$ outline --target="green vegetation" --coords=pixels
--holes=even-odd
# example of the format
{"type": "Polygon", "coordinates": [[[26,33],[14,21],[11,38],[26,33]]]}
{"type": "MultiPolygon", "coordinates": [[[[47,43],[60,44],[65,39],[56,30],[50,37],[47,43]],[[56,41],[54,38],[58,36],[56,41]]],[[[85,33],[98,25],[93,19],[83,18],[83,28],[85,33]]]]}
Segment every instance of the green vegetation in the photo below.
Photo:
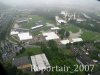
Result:
{"type": "Polygon", "coordinates": [[[42,16],[34,15],[29,17],[33,19],[28,20],[30,21],[29,22],[23,25],[22,24],[22,28],[28,28],[28,29],[34,26],[36,26],[36,23],[40,22],[38,21],[42,22],[43,25],[46,25],[44,24],[48,22],[49,23],[55,23],[55,21],[53,20],[48,19],[42,16]]]}
{"type": "MultiPolygon", "coordinates": [[[[50,75],[68,75],[66,74],[71,75],[77,75],[81,73],[79,72],[70,73],[70,71],[74,69],[74,66],[73,65],[77,64],[76,60],[75,60],[74,56],[70,56],[72,55],[70,49],[67,50],[65,47],[65,49],[59,48],[58,47],[56,42],[52,40],[50,40],[50,42],[49,40],[47,44],[43,43],[41,45],[41,49],[46,55],[52,67],[53,66],[57,66],[55,65],[60,66],[62,66],[63,68],[64,65],[69,66],[72,68],[67,72],[56,72],[54,69],[54,72],[50,72],[50,75]]],[[[83,71],[82,74],[83,75],[85,75],[83,71]]]]}
{"type": "Polygon", "coordinates": [[[82,40],[100,40],[100,33],[98,33],[90,31],[84,31],[82,35],[80,36],[84,39],[82,40]]]}
{"type": "Polygon", "coordinates": [[[61,26],[60,27],[60,28],[65,29],[67,31],[72,31],[73,33],[77,33],[79,30],[79,28],[73,25],[69,24],[61,26]]]}
{"type": "Polygon", "coordinates": [[[42,53],[42,52],[40,48],[25,48],[24,51],[17,55],[16,57],[26,56],[29,55],[27,56],[39,54],[42,53]]]}
{"type": "Polygon", "coordinates": [[[74,26],[70,26],[66,28],[66,30],[71,31],[74,33],[77,33],[79,30],[79,28],[74,26]]]}
{"type": "MultiPolygon", "coordinates": [[[[10,63],[5,63],[5,65],[4,65],[6,72],[7,70],[7,75],[31,75],[31,74],[25,73],[21,70],[20,69],[16,69],[18,68],[16,67],[10,63]]],[[[34,74],[32,74],[32,75],[33,75],[34,74]]]]}
{"type": "Polygon", "coordinates": [[[71,34],[67,31],[63,29],[61,29],[58,31],[58,35],[59,34],[61,39],[66,38],[68,38],[70,35],[71,34]]]}

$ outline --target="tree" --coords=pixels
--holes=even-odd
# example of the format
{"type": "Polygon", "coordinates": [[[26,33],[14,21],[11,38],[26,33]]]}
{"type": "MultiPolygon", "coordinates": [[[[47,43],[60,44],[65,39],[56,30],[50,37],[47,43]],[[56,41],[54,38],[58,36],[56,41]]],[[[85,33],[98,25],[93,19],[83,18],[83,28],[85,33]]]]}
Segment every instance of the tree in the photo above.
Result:
{"type": "Polygon", "coordinates": [[[52,51],[58,51],[57,43],[53,40],[49,40],[51,41],[48,41],[48,45],[52,51]]]}
{"type": "Polygon", "coordinates": [[[65,38],[68,38],[70,35],[71,34],[67,31],[65,31],[65,38]]]}
{"type": "Polygon", "coordinates": [[[23,46],[21,51],[20,49],[20,52],[21,54],[26,50],[23,46]]]}
{"type": "Polygon", "coordinates": [[[59,34],[61,39],[66,38],[68,38],[70,35],[70,33],[64,29],[60,29],[58,32],[58,34],[59,34]]]}

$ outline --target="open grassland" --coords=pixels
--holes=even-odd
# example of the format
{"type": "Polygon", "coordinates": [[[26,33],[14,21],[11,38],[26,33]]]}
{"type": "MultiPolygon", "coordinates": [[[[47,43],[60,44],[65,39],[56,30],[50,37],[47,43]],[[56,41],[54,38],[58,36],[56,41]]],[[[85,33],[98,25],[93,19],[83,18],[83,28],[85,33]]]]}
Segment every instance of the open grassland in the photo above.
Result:
{"type": "Polygon", "coordinates": [[[31,27],[36,26],[36,23],[40,21],[41,21],[44,26],[46,23],[55,23],[55,21],[50,19],[48,19],[42,16],[34,15],[29,18],[33,18],[29,20],[29,22],[23,25],[22,24],[22,28],[26,28],[30,29],[31,27]]]}
{"type": "Polygon", "coordinates": [[[26,56],[34,55],[42,53],[41,49],[39,48],[26,48],[22,53],[17,55],[17,57],[26,56]]]}
{"type": "Polygon", "coordinates": [[[84,31],[82,35],[81,34],[81,38],[83,38],[83,40],[100,40],[100,33],[93,32],[91,31],[84,31]]]}
{"type": "Polygon", "coordinates": [[[66,30],[66,31],[70,31],[74,33],[75,33],[79,32],[79,28],[73,25],[68,24],[66,25],[60,25],[59,27],[66,30]]]}

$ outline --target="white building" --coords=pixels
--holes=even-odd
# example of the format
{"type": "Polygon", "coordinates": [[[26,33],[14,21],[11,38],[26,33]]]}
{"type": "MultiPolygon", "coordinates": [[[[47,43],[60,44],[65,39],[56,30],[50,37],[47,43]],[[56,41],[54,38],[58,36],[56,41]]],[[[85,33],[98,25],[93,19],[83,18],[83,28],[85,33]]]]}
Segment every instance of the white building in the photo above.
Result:
{"type": "Polygon", "coordinates": [[[57,16],[55,16],[55,18],[56,22],[60,24],[63,23],[67,23],[65,20],[61,19],[57,16]]]}
{"type": "Polygon", "coordinates": [[[82,38],[72,38],[71,44],[72,43],[79,42],[83,41],[82,38]]]}
{"type": "Polygon", "coordinates": [[[18,31],[14,31],[14,30],[10,32],[10,35],[16,35],[20,33],[18,31]]]}
{"type": "Polygon", "coordinates": [[[98,54],[98,57],[100,57],[100,54],[98,54]]]}
{"type": "Polygon", "coordinates": [[[48,40],[59,39],[59,36],[54,32],[45,32],[47,33],[43,33],[43,35],[47,41],[48,40]]]}
{"type": "Polygon", "coordinates": [[[50,29],[52,30],[59,30],[61,28],[57,27],[53,27],[53,28],[50,29]]]}
{"type": "Polygon", "coordinates": [[[29,32],[25,32],[23,33],[19,33],[18,36],[21,42],[22,41],[27,40],[31,40],[32,39],[32,35],[29,34],[29,32]]]}
{"type": "Polygon", "coordinates": [[[39,54],[37,55],[31,56],[32,66],[33,71],[34,69],[34,72],[42,71],[47,69],[50,68],[50,65],[47,58],[44,53],[43,54],[39,54]]]}
{"type": "Polygon", "coordinates": [[[57,20],[57,22],[61,24],[62,23],[66,23],[66,21],[64,20],[57,20]]]}
{"type": "Polygon", "coordinates": [[[67,39],[65,40],[61,40],[61,42],[60,40],[61,44],[65,45],[71,42],[67,39]]]}
{"type": "Polygon", "coordinates": [[[31,28],[32,29],[36,29],[44,26],[42,25],[38,25],[31,28]]]}

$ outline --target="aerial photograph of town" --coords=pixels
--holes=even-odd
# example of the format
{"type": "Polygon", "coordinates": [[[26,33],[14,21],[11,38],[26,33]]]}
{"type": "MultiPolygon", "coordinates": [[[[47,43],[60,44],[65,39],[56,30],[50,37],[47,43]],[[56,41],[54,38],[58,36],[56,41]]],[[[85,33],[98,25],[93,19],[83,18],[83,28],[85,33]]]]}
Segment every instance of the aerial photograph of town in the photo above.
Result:
{"type": "Polygon", "coordinates": [[[98,0],[0,0],[0,63],[1,67],[0,71],[3,72],[4,70],[4,74],[1,75],[37,75],[100,75],[100,1],[98,0]]]}

